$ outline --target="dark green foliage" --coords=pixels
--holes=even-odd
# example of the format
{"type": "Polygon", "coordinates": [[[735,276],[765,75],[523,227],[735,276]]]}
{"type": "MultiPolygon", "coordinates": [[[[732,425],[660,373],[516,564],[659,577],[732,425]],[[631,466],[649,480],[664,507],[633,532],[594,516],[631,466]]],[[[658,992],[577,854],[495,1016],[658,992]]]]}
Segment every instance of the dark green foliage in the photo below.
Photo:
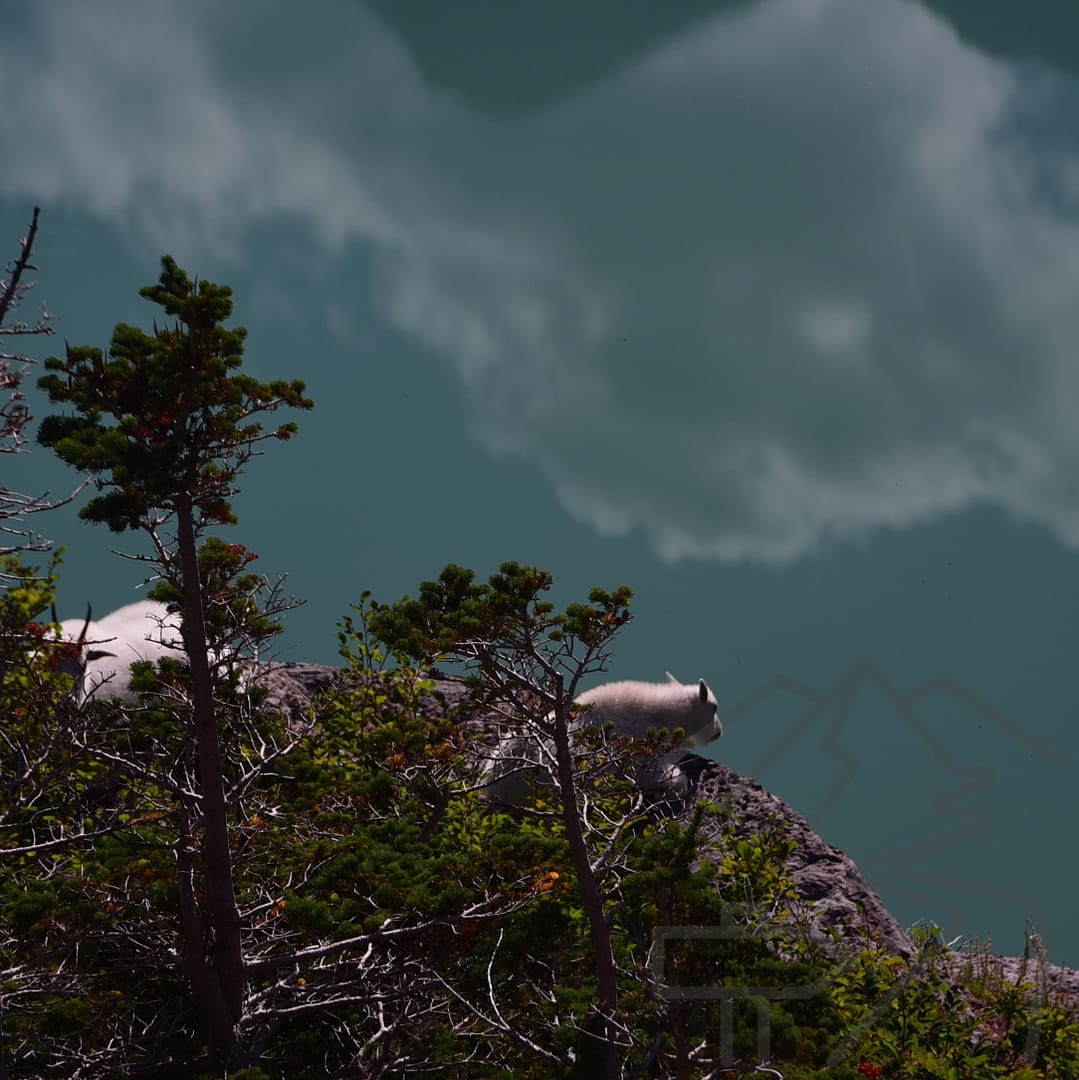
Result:
{"type": "MultiPolygon", "coordinates": [[[[279,1078],[355,1075],[387,1068],[386,1075],[561,1077],[594,1075],[598,1053],[594,969],[580,891],[559,817],[507,814],[485,806],[475,789],[474,735],[450,717],[430,713],[431,684],[409,667],[386,668],[370,640],[365,607],[343,624],[341,641],[351,676],[317,707],[318,729],[254,783],[230,812],[238,891],[253,961],[272,940],[294,951],[369,935],[327,964],[308,962],[292,978],[275,968],[253,972],[251,992],[276,1009],[325,1005],[277,1022],[254,1075],[279,1078]],[[342,1035],[363,1043],[378,1031],[378,1012],[361,991],[387,996],[381,1008],[401,1026],[359,1058],[342,1035]],[[493,991],[504,1021],[554,1060],[494,1024],[488,1000],[493,991]],[[369,976],[350,984],[363,956],[369,976]],[[417,1011],[442,994],[437,1012],[417,1011]],[[347,1004],[332,1002],[348,986],[347,1004]]],[[[783,916],[793,895],[784,863],[791,843],[776,823],[753,837],[731,819],[720,864],[700,860],[702,807],[691,820],[641,819],[613,851],[608,912],[622,985],[619,1010],[628,1031],[621,1068],[641,1077],[754,1075],[758,1010],[751,1000],[734,1003],[731,1053],[741,1066],[719,1069],[724,1004],[714,999],[664,999],[653,982],[656,926],[734,926],[725,939],[687,939],[667,947],[661,974],[667,987],[820,985],[820,994],[774,1003],[768,1011],[772,1065],[787,1080],[833,1077],[862,1080],[879,1066],[882,1077],[1007,1077],[1034,1080],[1076,1076],[1079,1039],[1063,1010],[1003,983],[971,977],[962,1001],[943,973],[938,939],[928,932],[915,968],[868,951],[845,966],[797,935],[798,920],[783,916]],[[1033,1061],[1022,1063],[1032,1022],[1040,1037],[1033,1061]],[[984,1036],[994,1015],[1005,1036],[997,1042],[984,1036]],[[841,1063],[825,1065],[838,1046],[846,1051],[841,1063]],[[761,922],[761,909],[774,907],[777,921],[761,922]]],[[[82,847],[4,863],[0,894],[6,968],[42,957],[38,981],[8,980],[3,1045],[9,1078],[71,1074],[78,1058],[93,1060],[117,1036],[126,1043],[99,1075],[169,1078],[205,1075],[205,1020],[170,957],[176,937],[177,880],[170,838],[176,828],[169,805],[167,769],[156,780],[127,778],[118,787],[123,827],[82,847]]],[[[101,708],[97,747],[152,765],[180,756],[187,721],[168,709],[122,714],[101,708]]],[[[242,762],[259,742],[285,736],[277,717],[263,716],[237,737],[235,763],[242,762]]],[[[52,812],[71,822],[74,803],[56,799],[52,812]]]]}
{"type": "Polygon", "coordinates": [[[202,521],[220,523],[235,521],[230,504],[238,474],[254,452],[253,445],[266,438],[288,439],[297,429],[291,422],[266,433],[252,417],[284,407],[310,409],[302,381],[264,383],[235,371],[241,364],[246,330],[221,325],[232,313],[231,288],[204,281],[192,281],[170,256],[164,256],[159,283],[140,289],[140,295],[160,305],[177,322],[171,327],[154,326],[152,334],[125,324],[116,325],[107,358],[96,347],[68,347],[65,358],[50,357],[44,362],[48,373],[38,381],[53,402],[73,405],[78,414],[45,417],[37,439],[80,472],[109,473],[111,490],[90,500],[79,513],[85,520],[107,523],[113,531],[149,527],[158,512],[191,505],[202,521]]]}
{"type": "Polygon", "coordinates": [[[591,589],[588,604],[570,604],[562,614],[556,614],[552,603],[538,598],[549,590],[553,582],[549,572],[507,561],[485,584],[476,584],[474,571],[448,563],[436,581],[422,581],[417,599],[406,598],[391,606],[376,605],[370,618],[371,632],[393,652],[427,664],[477,638],[527,650],[526,629],[538,644],[545,638],[564,647],[553,656],[553,669],[569,671],[571,653],[578,644],[595,649],[610,640],[629,620],[630,588],[623,586],[611,592],[598,588],[591,589]]]}

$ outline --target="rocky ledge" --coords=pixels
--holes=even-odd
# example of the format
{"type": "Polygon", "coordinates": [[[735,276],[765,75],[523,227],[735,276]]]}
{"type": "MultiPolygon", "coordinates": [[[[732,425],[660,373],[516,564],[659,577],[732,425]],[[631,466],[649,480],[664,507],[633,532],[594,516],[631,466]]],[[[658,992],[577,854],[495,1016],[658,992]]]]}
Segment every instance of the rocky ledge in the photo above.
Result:
{"type": "MultiPolygon", "coordinates": [[[[838,936],[839,948],[860,948],[868,942],[887,953],[909,959],[915,951],[910,939],[848,856],[825,842],[801,816],[751,778],[740,776],[724,765],[689,754],[681,765],[692,781],[691,794],[676,816],[687,821],[699,804],[706,804],[701,826],[705,838],[704,857],[718,862],[727,848],[741,836],[753,836],[770,827],[796,842],[787,865],[806,911],[810,931],[826,946],[838,936]]],[[[1038,982],[1051,999],[1066,1006],[1079,1021],[1079,970],[1035,963],[1016,957],[980,956],[972,959],[956,953],[951,962],[956,980],[974,970],[983,981],[1038,982]]],[[[259,679],[268,689],[268,705],[298,719],[306,712],[310,701],[342,679],[342,669],[314,664],[260,664],[259,679]]],[[[423,704],[434,715],[455,714],[464,722],[487,728],[493,719],[471,704],[467,686],[460,681],[435,676],[436,690],[423,704]]]]}

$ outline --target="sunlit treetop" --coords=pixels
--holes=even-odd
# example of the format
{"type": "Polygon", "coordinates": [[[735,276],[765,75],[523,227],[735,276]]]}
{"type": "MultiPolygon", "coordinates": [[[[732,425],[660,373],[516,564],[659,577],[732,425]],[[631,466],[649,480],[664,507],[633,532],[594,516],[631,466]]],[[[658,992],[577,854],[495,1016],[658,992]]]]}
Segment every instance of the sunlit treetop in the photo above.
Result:
{"type": "Polygon", "coordinates": [[[75,469],[96,474],[99,493],[79,513],[86,520],[105,523],[114,531],[146,527],[183,508],[204,522],[234,523],[230,499],[237,491],[234,482],[263,439],[288,439],[298,428],[291,421],[266,431],[256,418],[285,406],[307,410],[313,407],[301,380],[263,382],[240,372],[246,329],[223,325],[234,309],[230,287],[191,278],[166,254],[158,284],[141,287],[139,295],[158,304],[173,321],[170,325],[153,324],[152,334],[122,323],[115,327],[107,355],[92,346],[67,347],[65,358],[48,357],[40,383],[52,402],[73,406],[75,415],[51,415],[42,422],[37,439],[75,469]]]}

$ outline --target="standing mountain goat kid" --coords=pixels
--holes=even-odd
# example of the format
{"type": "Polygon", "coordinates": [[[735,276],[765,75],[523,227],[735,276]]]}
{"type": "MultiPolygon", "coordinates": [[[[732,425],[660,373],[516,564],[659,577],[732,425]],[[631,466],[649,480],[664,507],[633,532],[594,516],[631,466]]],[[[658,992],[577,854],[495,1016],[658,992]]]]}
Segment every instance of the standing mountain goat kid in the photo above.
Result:
{"type": "MultiPolygon", "coordinates": [[[[650,729],[683,730],[686,734],[677,748],[638,767],[637,780],[641,790],[659,794],[660,798],[685,797],[689,781],[676,763],[687,749],[703,746],[723,735],[715,696],[702,678],[695,684],[682,684],[668,672],[668,684],[627,681],[605,684],[581,694],[575,701],[581,708],[576,724],[602,728],[612,724],[615,734],[638,739],[646,737],[650,729]]],[[[518,806],[526,800],[531,783],[549,783],[554,769],[554,749],[549,738],[536,735],[505,736],[493,754],[484,798],[493,803],[518,806]]]]}

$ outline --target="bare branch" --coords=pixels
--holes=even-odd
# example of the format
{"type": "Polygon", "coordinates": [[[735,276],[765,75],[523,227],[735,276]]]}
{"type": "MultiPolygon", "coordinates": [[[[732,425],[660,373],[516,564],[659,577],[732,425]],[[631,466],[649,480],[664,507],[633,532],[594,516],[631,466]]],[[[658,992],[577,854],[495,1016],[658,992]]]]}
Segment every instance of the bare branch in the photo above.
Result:
{"type": "MultiPolygon", "coordinates": [[[[53,317],[44,304],[38,318],[32,322],[17,320],[4,324],[33,287],[34,283],[25,279],[27,273],[36,269],[31,260],[33,246],[37,233],[40,209],[35,207],[27,235],[19,241],[19,254],[6,268],[6,278],[0,279],[0,338],[51,335],[53,317]]],[[[67,497],[54,498],[47,492],[37,495],[26,495],[0,486],[0,557],[21,551],[44,552],[51,550],[53,542],[23,525],[28,516],[68,504],[87,486],[88,477],[67,497]]],[[[22,352],[6,352],[0,348],[0,393],[7,392],[7,400],[0,404],[0,453],[27,453],[25,430],[32,418],[21,386],[35,360],[22,352]]],[[[13,580],[10,575],[0,572],[0,583],[13,580]]]]}
{"type": "MultiPolygon", "coordinates": [[[[33,244],[37,232],[40,209],[35,206],[28,234],[20,240],[20,254],[7,268],[7,280],[0,279],[0,336],[28,336],[52,334],[51,315],[44,307],[36,323],[17,321],[5,326],[5,321],[11,312],[16,309],[32,287],[32,283],[23,280],[27,271],[37,269],[30,262],[33,244]]],[[[9,391],[9,398],[0,409],[0,452],[21,452],[24,443],[23,430],[31,418],[26,403],[25,396],[19,388],[33,360],[25,354],[0,352],[0,390],[9,391]]]]}

